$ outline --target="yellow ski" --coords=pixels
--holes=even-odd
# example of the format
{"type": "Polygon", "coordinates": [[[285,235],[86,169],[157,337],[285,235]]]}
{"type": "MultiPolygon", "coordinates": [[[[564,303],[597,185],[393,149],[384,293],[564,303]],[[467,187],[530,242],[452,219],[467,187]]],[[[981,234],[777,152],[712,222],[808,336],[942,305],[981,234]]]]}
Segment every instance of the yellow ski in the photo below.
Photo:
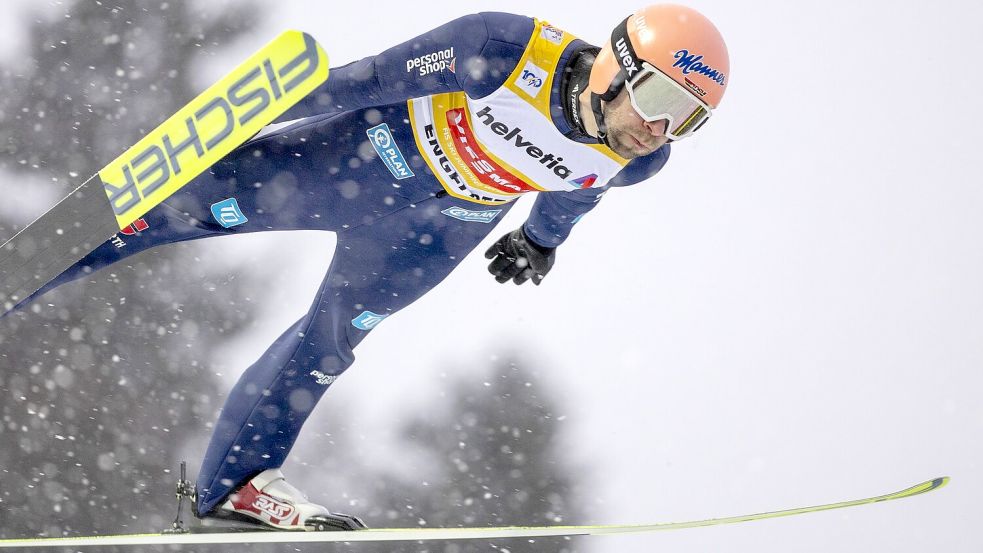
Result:
{"type": "Polygon", "coordinates": [[[327,55],[312,37],[299,31],[287,31],[280,35],[149,133],[44,214],[0,247],[0,315],[4,314],[119,231],[127,227],[255,134],[327,80],[329,71],[327,55]]]}
{"type": "Polygon", "coordinates": [[[940,488],[949,481],[949,477],[940,477],[894,493],[862,499],[765,513],[677,523],[612,525],[520,527],[425,528],[394,528],[331,532],[296,532],[260,531],[256,532],[118,535],[54,538],[12,539],[0,540],[0,548],[71,547],[133,545],[192,544],[289,543],[316,542],[377,542],[384,541],[471,540],[642,533],[727,524],[775,518],[868,504],[910,497],[940,488]]]}
{"type": "Polygon", "coordinates": [[[122,230],[248,139],[308,94],[328,77],[328,61],[325,53],[309,35],[296,31],[287,31],[194,99],[98,173],[122,230]]]}

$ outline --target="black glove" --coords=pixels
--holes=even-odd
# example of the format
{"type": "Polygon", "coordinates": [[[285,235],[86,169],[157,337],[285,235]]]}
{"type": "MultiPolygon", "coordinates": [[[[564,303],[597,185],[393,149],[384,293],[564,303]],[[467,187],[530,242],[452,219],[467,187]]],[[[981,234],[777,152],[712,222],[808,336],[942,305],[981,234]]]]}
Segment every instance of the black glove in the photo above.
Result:
{"type": "Polygon", "coordinates": [[[492,260],[488,267],[489,271],[500,284],[511,280],[519,286],[531,278],[534,284],[539,285],[553,265],[555,258],[555,248],[551,248],[540,246],[531,241],[520,227],[502,237],[485,252],[485,257],[492,260]]]}

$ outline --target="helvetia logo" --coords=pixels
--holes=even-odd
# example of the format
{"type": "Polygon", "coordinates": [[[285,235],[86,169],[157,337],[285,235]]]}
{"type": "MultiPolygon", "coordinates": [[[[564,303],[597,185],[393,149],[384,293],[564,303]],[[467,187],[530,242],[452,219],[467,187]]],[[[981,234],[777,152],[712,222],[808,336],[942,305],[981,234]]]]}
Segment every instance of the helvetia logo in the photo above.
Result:
{"type": "Polygon", "coordinates": [[[563,158],[544,151],[532,142],[524,139],[522,135],[522,129],[518,127],[510,127],[506,124],[496,120],[492,113],[491,107],[487,106],[474,114],[497,135],[501,136],[503,140],[522,150],[530,157],[538,161],[553,172],[557,176],[565,180],[571,176],[572,170],[562,164],[563,158]]]}

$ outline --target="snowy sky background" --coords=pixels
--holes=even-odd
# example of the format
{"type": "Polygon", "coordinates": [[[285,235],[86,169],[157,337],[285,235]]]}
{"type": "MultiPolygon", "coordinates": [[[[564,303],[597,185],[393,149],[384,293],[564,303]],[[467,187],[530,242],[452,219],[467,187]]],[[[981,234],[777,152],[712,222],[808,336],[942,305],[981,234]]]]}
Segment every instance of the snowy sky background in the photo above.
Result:
{"type": "MultiPolygon", "coordinates": [[[[712,18],[728,40],[732,67],[728,94],[710,126],[678,146],[665,170],[647,183],[613,192],[576,229],[543,286],[500,286],[486,272],[481,245],[440,288],[378,327],[357,351],[358,361],[325,398],[344,396],[368,436],[386,437],[402,409],[426,409],[441,385],[439,373],[450,359],[483,367],[497,352],[517,348],[538,362],[565,403],[569,453],[595,487],[590,520],[569,522],[639,523],[725,516],[829,502],[889,492],[935,476],[952,475],[951,487],[927,496],[887,504],[756,523],[643,536],[594,538],[596,550],[638,553],[653,551],[859,552],[980,552],[983,444],[983,188],[976,173],[983,109],[978,101],[981,4],[974,2],[739,2],[689,1],[712,18]],[[456,298],[487,297],[488,308],[477,313],[457,305],[456,298]]],[[[346,3],[278,0],[263,3],[265,24],[256,36],[236,43],[222,60],[203,63],[202,87],[286,27],[303,29],[318,37],[336,65],[372,54],[464,13],[495,9],[535,15],[596,44],[637,4],[625,1],[587,2],[434,2],[410,11],[403,2],[346,3]]],[[[263,325],[216,355],[216,368],[233,380],[286,327],[306,310],[328,264],[334,240],[329,234],[287,233],[208,240],[207,252],[245,270],[266,272],[270,283],[263,325]]],[[[25,38],[15,17],[0,17],[0,58],[10,61],[25,38]]],[[[533,199],[525,198],[486,242],[522,223],[533,199]]],[[[41,212],[49,201],[27,199],[21,212],[41,212]]],[[[4,15],[15,16],[28,2],[4,3],[4,15]]],[[[380,449],[380,464],[393,459],[380,449]]]]}

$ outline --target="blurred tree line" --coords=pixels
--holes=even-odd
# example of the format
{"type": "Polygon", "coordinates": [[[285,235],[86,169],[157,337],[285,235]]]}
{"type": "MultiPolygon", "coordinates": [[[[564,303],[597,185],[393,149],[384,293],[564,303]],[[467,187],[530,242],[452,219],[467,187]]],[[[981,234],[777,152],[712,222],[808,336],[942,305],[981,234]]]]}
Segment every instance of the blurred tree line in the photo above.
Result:
{"type": "MultiPolygon", "coordinates": [[[[174,470],[184,450],[201,450],[222,400],[223,383],[207,365],[211,350],[248,328],[258,311],[248,294],[262,285],[244,274],[232,279],[209,270],[194,255],[196,244],[181,244],[147,252],[49,293],[25,311],[0,320],[0,531],[0,537],[50,536],[153,531],[169,526],[174,507],[174,470]]],[[[199,9],[195,3],[140,0],[113,2],[86,0],[62,3],[55,14],[40,13],[23,22],[30,27],[30,43],[16,67],[0,68],[0,171],[52,181],[64,187],[63,196],[195,95],[203,84],[194,79],[195,63],[253,30],[262,6],[238,1],[233,9],[199,9]]],[[[363,471],[350,452],[356,450],[354,434],[342,423],[329,434],[302,437],[329,454],[305,464],[290,480],[331,507],[361,515],[373,526],[537,525],[575,522],[581,515],[575,500],[574,479],[557,446],[556,407],[514,355],[489,368],[483,377],[471,368],[448,383],[444,408],[409,418],[399,427],[404,449],[415,452],[424,479],[363,471]],[[335,489],[355,490],[345,499],[352,507],[331,504],[335,489]]],[[[573,542],[553,539],[532,543],[518,539],[499,543],[362,544],[350,547],[363,551],[464,553],[492,548],[504,551],[574,551],[573,542]]],[[[0,242],[12,236],[20,226],[0,220],[0,242]]],[[[210,551],[242,551],[242,547],[206,548],[210,551]]],[[[281,551],[304,551],[304,547],[282,546],[281,551]]],[[[145,547],[126,551],[174,550],[145,547]]]]}

